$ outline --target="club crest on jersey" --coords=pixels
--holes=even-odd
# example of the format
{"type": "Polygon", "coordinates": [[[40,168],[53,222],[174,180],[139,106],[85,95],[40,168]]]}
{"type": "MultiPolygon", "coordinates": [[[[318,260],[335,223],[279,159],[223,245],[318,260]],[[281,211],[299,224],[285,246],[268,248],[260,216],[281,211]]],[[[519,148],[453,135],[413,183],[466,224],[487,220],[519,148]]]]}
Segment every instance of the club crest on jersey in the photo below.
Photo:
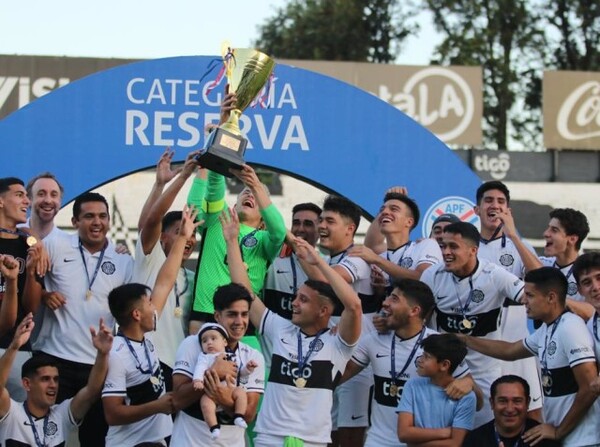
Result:
{"type": "Polygon", "coordinates": [[[475,303],[480,303],[484,300],[485,294],[484,296],[484,292],[479,289],[474,289],[471,293],[471,300],[475,303]]]}
{"type": "Polygon", "coordinates": [[[551,341],[548,346],[548,354],[550,355],[554,355],[556,352],[557,346],[555,341],[551,341]]]}
{"type": "Polygon", "coordinates": [[[313,340],[309,345],[309,349],[311,349],[315,352],[319,352],[324,346],[324,344],[322,340],[320,339],[315,339],[317,340],[313,340]]]}
{"type": "Polygon", "coordinates": [[[502,266],[508,267],[514,264],[514,257],[510,254],[504,254],[500,257],[499,261],[502,266]]]}
{"type": "Polygon", "coordinates": [[[58,432],[58,428],[57,424],[53,421],[49,421],[46,427],[45,428],[44,434],[49,437],[51,437],[55,436],[58,432]]]}
{"type": "Polygon", "coordinates": [[[101,268],[103,273],[105,273],[107,275],[113,275],[116,270],[115,264],[110,261],[106,261],[102,264],[101,268]]]}
{"type": "Polygon", "coordinates": [[[247,248],[251,248],[256,246],[258,242],[258,241],[256,237],[252,236],[253,237],[244,238],[243,242],[243,246],[247,248]]]}
{"type": "Polygon", "coordinates": [[[578,290],[577,285],[578,284],[571,282],[568,283],[568,288],[567,293],[569,296],[573,296],[577,294],[578,290]]]}
{"type": "Polygon", "coordinates": [[[403,258],[400,264],[400,267],[407,269],[411,269],[410,268],[413,264],[413,259],[409,257],[405,258],[403,258]]]}
{"type": "Polygon", "coordinates": [[[475,204],[466,198],[458,196],[447,196],[437,201],[430,206],[424,216],[422,226],[422,233],[425,238],[430,234],[434,222],[436,218],[443,214],[453,214],[455,215],[465,222],[471,223],[479,229],[480,227],[480,222],[478,216],[475,214],[474,209],[475,204]]]}

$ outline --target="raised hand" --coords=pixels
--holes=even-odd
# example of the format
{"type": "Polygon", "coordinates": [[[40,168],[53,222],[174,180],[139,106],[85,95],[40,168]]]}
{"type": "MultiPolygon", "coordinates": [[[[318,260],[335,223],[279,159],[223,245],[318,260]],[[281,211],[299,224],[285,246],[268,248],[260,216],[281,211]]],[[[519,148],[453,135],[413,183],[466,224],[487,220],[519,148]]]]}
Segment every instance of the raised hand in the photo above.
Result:
{"type": "Polygon", "coordinates": [[[159,159],[156,169],[156,183],[163,186],[170,182],[183,168],[172,169],[171,164],[174,155],[174,151],[167,147],[159,159]]]}
{"type": "Polygon", "coordinates": [[[219,218],[222,228],[224,239],[227,241],[237,241],[239,234],[239,226],[240,228],[239,218],[234,208],[229,208],[229,210],[223,210],[219,216],[219,218]]]}
{"type": "Polygon", "coordinates": [[[21,347],[26,344],[30,337],[33,329],[35,325],[32,313],[29,313],[21,322],[16,329],[15,334],[11,343],[12,347],[17,350],[21,347]]]}
{"type": "Polygon", "coordinates": [[[8,279],[16,280],[18,278],[19,270],[19,262],[13,257],[9,255],[0,255],[0,274],[4,277],[8,279]]]}
{"type": "Polygon", "coordinates": [[[311,265],[317,265],[321,259],[315,248],[305,240],[300,238],[294,238],[294,244],[296,248],[296,255],[302,260],[306,262],[311,265]]]}
{"type": "Polygon", "coordinates": [[[92,342],[97,351],[103,354],[108,354],[112,348],[113,338],[112,332],[110,330],[104,323],[103,319],[100,318],[98,327],[98,331],[92,326],[90,327],[90,331],[92,338],[92,342]]]}
{"type": "Polygon", "coordinates": [[[179,235],[187,239],[189,239],[195,232],[198,226],[202,225],[204,222],[204,220],[195,221],[199,211],[194,206],[190,206],[186,205],[182,211],[182,218],[179,235]]]}

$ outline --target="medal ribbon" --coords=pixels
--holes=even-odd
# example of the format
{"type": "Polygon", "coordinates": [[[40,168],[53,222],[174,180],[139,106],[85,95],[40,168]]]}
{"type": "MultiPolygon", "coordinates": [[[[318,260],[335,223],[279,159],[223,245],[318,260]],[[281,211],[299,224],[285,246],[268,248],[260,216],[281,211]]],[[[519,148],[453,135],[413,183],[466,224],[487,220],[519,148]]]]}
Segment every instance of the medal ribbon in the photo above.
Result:
{"type": "Polygon", "coordinates": [[[420,345],[425,333],[426,328],[423,326],[419,335],[419,336],[414,345],[413,348],[400,372],[396,375],[395,364],[395,341],[397,335],[393,334],[391,346],[391,356],[390,354],[391,362],[391,370],[390,372],[392,380],[393,380],[395,384],[406,370],[412,361],[420,345]]]}
{"type": "Polygon", "coordinates": [[[244,365],[242,359],[239,348],[239,342],[235,350],[230,349],[227,345],[224,351],[227,353],[232,355],[228,359],[231,360],[235,359],[238,360],[234,363],[238,364],[238,368],[237,372],[236,383],[239,387],[240,383],[241,372],[242,370],[244,365]]]}
{"type": "Polygon", "coordinates": [[[130,341],[123,333],[119,332],[116,336],[120,336],[124,339],[129,350],[136,362],[136,368],[143,374],[148,374],[153,375],[152,367],[152,363],[150,357],[149,351],[144,338],[141,342],[144,348],[145,354],[146,359],[148,364],[148,369],[143,369],[142,364],[130,341]]]}
{"type": "Polygon", "coordinates": [[[329,264],[330,266],[340,264],[347,255],[348,250],[350,250],[353,246],[355,244],[351,244],[349,247],[342,252],[337,254],[337,255],[330,257],[329,262],[329,264]],[[339,258],[335,264],[332,264],[332,260],[337,256],[341,256],[339,258]]]}
{"type": "Polygon", "coordinates": [[[104,245],[99,256],[92,278],[90,279],[87,265],[83,251],[82,243],[80,238],[78,247],[85,270],[88,283],[88,289],[90,292],[95,281],[99,271],[105,252],[107,246],[106,242],[104,245]]]}
{"type": "Polygon", "coordinates": [[[595,339],[600,343],[600,337],[598,334],[597,326],[598,320],[600,317],[600,316],[597,311],[594,315],[593,326],[593,331],[595,339]]]}
{"type": "Polygon", "coordinates": [[[563,313],[556,319],[553,325],[550,335],[549,340],[548,337],[546,332],[546,335],[544,349],[541,356],[540,357],[540,361],[542,368],[544,371],[548,371],[546,360],[547,349],[548,345],[548,340],[552,341],[552,339],[557,328],[561,320],[564,313],[563,313]]]}
{"type": "Polygon", "coordinates": [[[24,410],[28,418],[33,434],[35,442],[37,447],[46,447],[46,433],[49,419],[50,409],[44,417],[43,426],[43,434],[44,436],[43,443],[40,439],[40,437],[37,431],[33,417],[29,410],[27,406],[27,400],[23,404],[24,410]]]}
{"type": "Polygon", "coordinates": [[[292,291],[294,295],[296,295],[298,287],[297,286],[297,274],[296,265],[294,259],[293,260],[294,254],[290,255],[290,262],[292,273],[293,278],[293,282],[292,291]]]}
{"type": "Polygon", "coordinates": [[[404,256],[412,241],[408,241],[407,243],[397,249],[394,250],[387,250],[386,255],[387,260],[391,262],[392,262],[390,258],[390,251],[394,253],[399,250],[399,249],[404,248],[404,249],[400,258],[396,264],[399,266],[401,266],[404,256]]]}
{"type": "Polygon", "coordinates": [[[27,237],[31,236],[31,235],[17,228],[17,230],[15,231],[4,228],[0,228],[0,233],[5,233],[27,238],[27,237]]]}
{"type": "MultiPolygon", "coordinates": [[[[480,237],[480,241],[484,243],[485,244],[487,244],[492,241],[498,236],[499,232],[503,229],[504,223],[500,223],[496,228],[492,235],[489,239],[486,239],[482,237],[480,237]]],[[[505,249],[506,243],[506,236],[503,232],[502,237],[501,247],[505,249]]]]}
{"type": "MultiPolygon", "coordinates": [[[[520,447],[524,445],[523,442],[522,437],[524,432],[524,428],[523,428],[519,436],[519,438],[517,442],[512,446],[515,447],[520,447]]],[[[498,432],[494,423],[494,433],[496,441],[496,445],[499,446],[501,442],[501,440],[498,432]]]]}
{"type": "Polygon", "coordinates": [[[310,347],[308,352],[305,357],[303,357],[302,348],[302,336],[299,330],[297,336],[298,344],[298,370],[299,378],[303,378],[303,371],[307,364],[310,357],[314,351],[318,341],[319,341],[321,335],[326,332],[328,328],[324,329],[321,329],[315,336],[314,340],[310,343],[310,347]]]}
{"type": "Polygon", "coordinates": [[[174,290],[176,301],[176,308],[180,308],[180,297],[184,295],[187,291],[189,287],[189,281],[186,270],[182,268],[184,275],[184,289],[183,289],[180,294],[178,290],[177,280],[175,281],[174,286],[174,290]]]}
{"type": "Polygon", "coordinates": [[[473,296],[473,286],[472,275],[468,278],[469,283],[469,287],[470,289],[469,294],[464,306],[463,305],[460,298],[460,292],[455,282],[455,288],[457,293],[457,297],[463,319],[466,319],[466,313],[473,296]]]}

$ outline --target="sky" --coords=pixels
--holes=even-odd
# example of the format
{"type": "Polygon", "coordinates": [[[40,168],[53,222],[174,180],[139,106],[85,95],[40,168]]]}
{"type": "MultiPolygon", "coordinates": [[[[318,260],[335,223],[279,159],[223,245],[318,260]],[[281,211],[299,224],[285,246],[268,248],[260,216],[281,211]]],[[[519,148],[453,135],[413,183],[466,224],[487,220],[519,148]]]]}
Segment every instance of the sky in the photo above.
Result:
{"type": "MultiPolygon", "coordinates": [[[[41,55],[84,57],[153,59],[165,57],[195,55],[219,55],[222,42],[229,41],[233,47],[249,47],[258,36],[258,25],[275,14],[276,9],[286,4],[286,0],[157,0],[105,0],[94,2],[71,0],[2,0],[0,4],[0,54],[41,55]]],[[[404,46],[403,52],[396,63],[409,65],[427,65],[434,46],[440,39],[431,29],[431,23],[424,15],[421,21],[422,33],[429,38],[411,38],[404,46]]]]}

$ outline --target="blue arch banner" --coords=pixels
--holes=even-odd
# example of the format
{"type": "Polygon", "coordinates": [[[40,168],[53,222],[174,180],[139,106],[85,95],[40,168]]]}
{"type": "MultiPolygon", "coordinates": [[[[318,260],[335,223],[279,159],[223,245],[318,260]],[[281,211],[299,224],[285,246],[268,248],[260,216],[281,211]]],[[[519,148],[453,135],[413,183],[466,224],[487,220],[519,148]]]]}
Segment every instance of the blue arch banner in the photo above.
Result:
{"type": "MultiPolygon", "coordinates": [[[[435,216],[443,212],[453,212],[468,220],[473,218],[469,208],[480,179],[433,134],[398,110],[368,93],[332,78],[292,66],[277,65],[272,85],[265,100],[269,107],[256,106],[245,110],[240,127],[250,141],[245,157],[248,162],[289,174],[351,199],[373,216],[381,205],[384,190],[395,185],[405,185],[421,207],[423,219],[414,236],[427,232],[435,216]]],[[[52,171],[65,186],[65,203],[83,192],[128,174],[154,166],[165,145],[174,148],[177,160],[183,160],[188,152],[204,145],[204,127],[218,121],[219,106],[223,93],[222,85],[207,93],[217,71],[200,81],[216,58],[207,56],[150,60],[117,67],[89,76],[65,86],[39,99],[0,121],[0,148],[5,160],[0,166],[0,177],[17,176],[26,180],[42,171],[52,171]]]]}

